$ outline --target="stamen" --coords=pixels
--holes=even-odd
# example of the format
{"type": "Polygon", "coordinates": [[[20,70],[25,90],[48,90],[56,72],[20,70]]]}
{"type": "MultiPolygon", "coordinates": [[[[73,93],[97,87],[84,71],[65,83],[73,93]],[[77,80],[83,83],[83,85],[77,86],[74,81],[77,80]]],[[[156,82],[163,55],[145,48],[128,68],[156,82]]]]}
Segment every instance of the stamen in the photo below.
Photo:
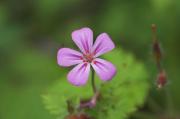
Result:
{"type": "Polygon", "coordinates": [[[93,61],[94,64],[98,63],[96,62],[98,61],[93,61]]]}
{"type": "Polygon", "coordinates": [[[94,57],[93,58],[94,55],[90,53],[86,53],[88,54],[83,54],[83,61],[85,61],[91,63],[93,61],[94,57]]]}

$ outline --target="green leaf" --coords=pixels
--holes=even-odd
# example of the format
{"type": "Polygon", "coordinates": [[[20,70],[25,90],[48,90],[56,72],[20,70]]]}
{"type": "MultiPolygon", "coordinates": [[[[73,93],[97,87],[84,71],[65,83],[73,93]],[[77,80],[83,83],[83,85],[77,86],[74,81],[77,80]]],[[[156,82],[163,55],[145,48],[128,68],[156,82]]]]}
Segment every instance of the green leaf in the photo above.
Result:
{"type": "MultiPolygon", "coordinates": [[[[120,49],[117,49],[109,53],[102,57],[112,62],[117,68],[117,74],[111,81],[104,83],[99,80],[97,76],[96,77],[96,83],[99,87],[101,94],[102,95],[95,108],[89,109],[84,110],[87,114],[96,119],[115,119],[115,118],[119,119],[123,119],[127,117],[131,113],[138,109],[137,108],[137,107],[142,105],[145,99],[148,92],[148,89],[149,85],[147,81],[148,77],[148,75],[143,64],[135,60],[135,58],[130,54],[124,52],[120,49]]],[[[44,103],[46,107],[51,113],[62,116],[62,118],[66,116],[68,114],[66,101],[69,100],[73,101],[74,107],[78,106],[79,104],[80,99],[84,99],[89,98],[93,95],[92,90],[90,86],[90,82],[84,87],[75,87],[68,83],[65,77],[66,76],[64,76],[50,88],[47,92],[47,94],[44,94],[43,97],[44,103]]]]}

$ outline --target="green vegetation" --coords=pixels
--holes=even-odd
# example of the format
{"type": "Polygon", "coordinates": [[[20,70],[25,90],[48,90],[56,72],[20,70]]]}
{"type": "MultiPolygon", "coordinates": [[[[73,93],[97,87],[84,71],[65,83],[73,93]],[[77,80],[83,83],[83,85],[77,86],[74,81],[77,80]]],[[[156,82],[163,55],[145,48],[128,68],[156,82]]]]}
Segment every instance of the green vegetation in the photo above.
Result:
{"type": "MultiPolygon", "coordinates": [[[[93,29],[95,37],[102,32],[107,32],[112,38],[116,45],[117,49],[111,53],[103,56],[117,65],[119,72],[117,76],[109,83],[100,86],[100,81],[96,76],[96,81],[98,81],[99,87],[104,97],[98,104],[94,111],[84,110],[90,115],[102,116],[101,113],[95,114],[96,110],[101,111],[101,106],[104,101],[113,101],[104,106],[111,109],[104,116],[111,119],[111,114],[118,115],[120,119],[126,117],[132,119],[155,119],[159,118],[166,119],[179,119],[180,101],[179,91],[180,89],[179,71],[180,63],[179,46],[180,42],[179,38],[180,0],[138,0],[134,1],[120,0],[29,0],[1,0],[0,3],[0,95],[0,119],[55,119],[59,116],[61,112],[65,112],[63,116],[67,114],[67,110],[60,108],[61,102],[66,101],[66,98],[75,99],[73,103],[75,106],[79,101],[79,97],[85,98],[93,95],[91,89],[87,87],[78,88],[74,87],[68,83],[65,77],[68,71],[62,68],[57,65],[56,56],[57,52],[60,47],[74,47],[71,38],[71,32],[76,29],[87,26],[93,29]],[[163,66],[166,70],[168,80],[168,84],[163,90],[157,90],[155,83],[157,72],[151,53],[152,35],[150,27],[152,23],[156,23],[158,38],[164,51],[163,66]],[[112,98],[108,94],[113,94],[112,98]],[[62,93],[64,91],[69,93],[62,93]]],[[[66,107],[66,102],[62,106],[66,107]]]]}
{"type": "MultiPolygon", "coordinates": [[[[148,75],[146,70],[143,64],[136,61],[132,55],[124,52],[120,49],[117,49],[103,57],[114,63],[117,68],[117,74],[113,80],[109,82],[103,84],[97,76],[95,80],[98,84],[101,95],[101,97],[97,103],[97,105],[95,108],[83,110],[85,112],[92,117],[96,118],[97,119],[112,119],[116,118],[121,119],[128,117],[129,114],[135,111],[138,107],[142,105],[148,93],[148,89],[149,85],[148,80],[148,75]]],[[[62,118],[68,115],[67,104],[67,100],[73,102],[74,109],[78,107],[81,99],[86,99],[90,98],[93,94],[92,95],[92,90],[90,86],[90,82],[84,87],[75,87],[68,83],[66,78],[67,77],[63,75],[43,96],[44,104],[45,102],[46,107],[51,113],[61,117],[62,118]]]]}

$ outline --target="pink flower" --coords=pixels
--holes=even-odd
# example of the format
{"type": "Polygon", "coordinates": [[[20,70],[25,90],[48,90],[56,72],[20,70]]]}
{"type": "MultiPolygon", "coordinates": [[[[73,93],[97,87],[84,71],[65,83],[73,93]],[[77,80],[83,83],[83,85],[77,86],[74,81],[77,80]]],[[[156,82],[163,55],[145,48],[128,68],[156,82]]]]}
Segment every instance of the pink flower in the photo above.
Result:
{"type": "Polygon", "coordinates": [[[111,63],[105,60],[98,58],[101,55],[112,50],[115,46],[108,34],[104,33],[100,34],[97,38],[93,46],[93,33],[91,29],[89,28],[81,28],[83,29],[76,30],[72,32],[72,38],[75,43],[79,48],[81,52],[79,52],[69,48],[63,48],[59,49],[57,56],[57,60],[59,65],[65,67],[76,65],[67,75],[68,81],[74,85],[78,86],[85,85],[88,79],[91,67],[93,68],[101,80],[106,81],[110,80],[115,76],[116,72],[116,67],[111,63]]]}

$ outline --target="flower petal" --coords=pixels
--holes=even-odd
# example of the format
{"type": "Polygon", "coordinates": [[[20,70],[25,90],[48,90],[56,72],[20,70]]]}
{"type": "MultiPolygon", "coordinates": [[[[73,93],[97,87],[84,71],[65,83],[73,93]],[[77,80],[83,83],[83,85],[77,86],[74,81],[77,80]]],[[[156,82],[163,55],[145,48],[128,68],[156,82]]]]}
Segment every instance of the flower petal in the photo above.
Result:
{"type": "Polygon", "coordinates": [[[88,63],[82,63],[80,64],[79,64],[76,66],[69,72],[67,77],[69,82],[73,84],[74,85],[78,86],[85,85],[88,79],[89,74],[90,70],[90,64],[88,63]]]}
{"type": "Polygon", "coordinates": [[[107,61],[102,59],[96,58],[91,64],[97,74],[100,78],[100,79],[105,81],[110,80],[115,76],[116,72],[116,67],[111,63],[107,61]]]}
{"type": "Polygon", "coordinates": [[[59,65],[62,66],[66,67],[81,63],[82,61],[81,57],[82,59],[82,54],[79,52],[69,48],[62,48],[60,49],[59,50],[57,56],[57,60],[59,65]]]}
{"type": "Polygon", "coordinates": [[[113,48],[114,50],[115,45],[114,44],[110,37],[107,35],[109,34],[103,33],[101,34],[97,37],[97,38],[93,47],[93,51],[95,55],[95,57],[97,57],[103,54],[112,50],[113,48]]]}
{"type": "Polygon", "coordinates": [[[81,28],[83,29],[76,30],[72,32],[72,38],[75,43],[83,53],[89,53],[91,50],[93,43],[93,33],[91,29],[89,28],[81,28]]]}

